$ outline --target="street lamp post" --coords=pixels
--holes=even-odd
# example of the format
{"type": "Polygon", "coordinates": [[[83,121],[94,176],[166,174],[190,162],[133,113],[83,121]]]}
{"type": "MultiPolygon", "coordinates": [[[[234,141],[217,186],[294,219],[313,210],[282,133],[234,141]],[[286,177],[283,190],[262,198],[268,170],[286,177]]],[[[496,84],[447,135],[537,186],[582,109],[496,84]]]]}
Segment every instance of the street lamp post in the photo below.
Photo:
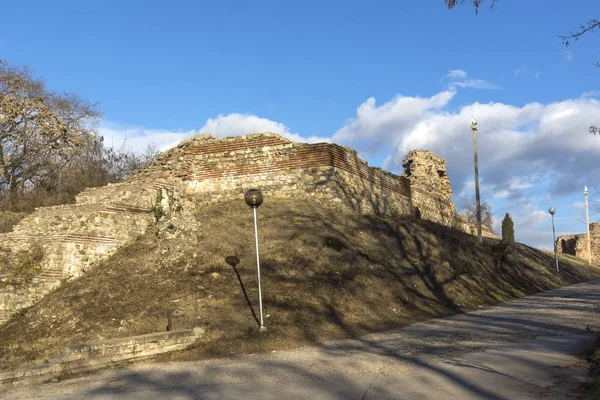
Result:
{"type": "Polygon", "coordinates": [[[256,248],[256,258],[258,281],[259,298],[260,318],[260,331],[266,331],[266,327],[264,326],[263,313],[262,299],[261,278],[260,270],[259,251],[258,239],[257,218],[257,210],[259,206],[263,203],[263,196],[260,190],[256,189],[250,189],[245,193],[244,197],[246,204],[250,206],[253,210],[254,222],[255,244],[256,248]]]}
{"type": "Polygon", "coordinates": [[[473,117],[470,127],[473,133],[474,162],[475,187],[476,193],[476,208],[477,228],[478,240],[480,244],[482,241],[481,211],[480,198],[479,186],[478,163],[477,147],[476,138],[476,134],[478,129],[477,125],[477,121],[473,117]]]}
{"type": "Polygon", "coordinates": [[[586,214],[586,218],[587,240],[587,249],[588,263],[591,264],[591,243],[589,223],[588,201],[588,190],[587,186],[584,186],[585,204],[586,214]]]}
{"type": "Polygon", "coordinates": [[[547,211],[551,214],[552,218],[553,237],[554,241],[554,251],[555,255],[556,271],[559,272],[559,266],[557,252],[557,245],[555,232],[554,217],[555,212],[556,214],[556,209],[552,207],[547,211]]]}

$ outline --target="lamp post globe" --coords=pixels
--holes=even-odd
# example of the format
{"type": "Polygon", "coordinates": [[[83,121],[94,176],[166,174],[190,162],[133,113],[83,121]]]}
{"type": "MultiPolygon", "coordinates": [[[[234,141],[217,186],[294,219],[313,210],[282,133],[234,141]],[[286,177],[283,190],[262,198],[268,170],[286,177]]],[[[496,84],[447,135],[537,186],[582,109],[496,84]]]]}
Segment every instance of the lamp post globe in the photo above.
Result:
{"type": "Polygon", "coordinates": [[[245,193],[244,197],[246,204],[252,208],[258,208],[263,202],[263,197],[262,192],[258,189],[250,189],[245,193]]]}
{"type": "Polygon", "coordinates": [[[554,215],[556,213],[556,209],[552,207],[550,208],[549,208],[548,212],[552,215],[554,215]]]}

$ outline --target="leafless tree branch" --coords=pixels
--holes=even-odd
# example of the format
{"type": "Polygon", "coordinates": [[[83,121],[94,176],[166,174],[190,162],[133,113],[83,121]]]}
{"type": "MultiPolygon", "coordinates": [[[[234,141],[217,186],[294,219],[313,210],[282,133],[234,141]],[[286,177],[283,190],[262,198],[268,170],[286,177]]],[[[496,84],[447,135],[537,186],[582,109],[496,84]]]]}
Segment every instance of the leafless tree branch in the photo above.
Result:
{"type": "MultiPolygon", "coordinates": [[[[460,4],[464,4],[465,0],[444,0],[449,10],[451,10],[460,4]]],[[[472,0],[472,4],[475,9],[476,14],[478,14],[479,8],[484,1],[485,0],[472,0]]],[[[493,9],[495,5],[497,0],[491,0],[490,8],[493,9]]]]}
{"type": "Polygon", "coordinates": [[[559,36],[562,40],[564,45],[568,47],[572,41],[577,41],[580,37],[589,32],[592,32],[600,26],[600,20],[596,19],[589,19],[585,24],[581,24],[576,31],[569,30],[569,35],[564,36],[560,35],[559,36]]]}

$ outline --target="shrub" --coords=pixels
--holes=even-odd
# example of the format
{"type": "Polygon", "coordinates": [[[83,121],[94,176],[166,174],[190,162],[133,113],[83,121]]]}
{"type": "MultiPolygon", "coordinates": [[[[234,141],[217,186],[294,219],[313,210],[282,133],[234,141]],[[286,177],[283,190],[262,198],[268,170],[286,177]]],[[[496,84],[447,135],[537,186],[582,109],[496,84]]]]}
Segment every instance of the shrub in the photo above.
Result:
{"type": "Polygon", "coordinates": [[[506,213],[504,218],[502,221],[502,240],[505,242],[512,243],[510,242],[515,242],[514,229],[514,224],[512,220],[512,219],[508,213],[506,213]]]}

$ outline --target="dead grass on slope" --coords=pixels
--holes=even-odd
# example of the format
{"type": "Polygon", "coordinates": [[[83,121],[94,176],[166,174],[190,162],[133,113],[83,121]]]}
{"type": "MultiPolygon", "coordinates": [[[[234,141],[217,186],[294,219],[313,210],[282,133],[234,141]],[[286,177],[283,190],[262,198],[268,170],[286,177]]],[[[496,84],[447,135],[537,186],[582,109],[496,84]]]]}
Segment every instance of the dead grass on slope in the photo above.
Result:
{"type": "Polygon", "coordinates": [[[12,231],[14,226],[20,222],[24,218],[29,214],[25,212],[20,212],[0,211],[0,233],[7,233],[12,231]]]}
{"type": "Polygon", "coordinates": [[[69,344],[166,330],[168,312],[172,313],[173,329],[204,327],[207,333],[189,350],[161,358],[193,359],[233,353],[245,353],[293,347],[405,325],[428,318],[455,313],[576,282],[600,278],[600,270],[571,257],[561,257],[561,274],[555,274],[553,255],[519,244],[506,247],[496,240],[486,240],[480,245],[475,237],[425,221],[391,220],[343,212],[338,209],[292,200],[267,200],[259,210],[259,234],[266,333],[258,334],[258,302],[252,212],[243,202],[229,202],[204,209],[193,218],[180,217],[163,223],[161,229],[146,235],[74,281],[65,283],[37,304],[14,317],[0,329],[0,369],[7,370],[39,362],[69,344]]]}

